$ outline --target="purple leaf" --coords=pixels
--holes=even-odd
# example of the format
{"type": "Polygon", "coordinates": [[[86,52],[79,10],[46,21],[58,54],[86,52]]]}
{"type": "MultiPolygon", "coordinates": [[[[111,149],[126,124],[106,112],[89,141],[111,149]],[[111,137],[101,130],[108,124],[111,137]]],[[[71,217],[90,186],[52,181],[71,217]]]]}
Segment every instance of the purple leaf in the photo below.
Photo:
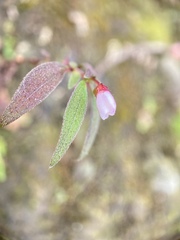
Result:
{"type": "Polygon", "coordinates": [[[47,62],[40,65],[34,68],[26,75],[18,88],[13,96],[11,101],[0,118],[0,125],[5,126],[10,123],[14,121],[20,117],[25,113],[29,111],[44,100],[58,85],[61,81],[67,68],[58,62],[47,62]]]}

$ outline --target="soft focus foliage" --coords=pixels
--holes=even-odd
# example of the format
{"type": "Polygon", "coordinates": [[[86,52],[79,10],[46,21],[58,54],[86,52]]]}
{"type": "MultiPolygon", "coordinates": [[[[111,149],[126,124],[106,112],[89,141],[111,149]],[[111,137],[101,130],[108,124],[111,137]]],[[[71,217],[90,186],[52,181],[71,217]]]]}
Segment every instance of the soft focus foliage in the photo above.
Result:
{"type": "Polygon", "coordinates": [[[4,182],[6,179],[6,172],[4,159],[5,153],[6,155],[7,148],[6,144],[3,138],[1,136],[0,138],[0,182],[4,182]]]}
{"type": "Polygon", "coordinates": [[[3,155],[4,167],[0,166],[0,172],[7,175],[5,181],[0,183],[0,238],[26,240],[49,240],[80,239],[111,240],[166,240],[179,239],[180,234],[179,227],[180,176],[179,172],[180,154],[180,135],[179,131],[180,117],[180,4],[179,0],[153,0],[149,1],[135,0],[98,0],[77,1],[37,0],[0,0],[0,111],[3,112],[24,76],[36,65],[46,61],[61,61],[67,59],[78,62],[88,62],[94,66],[100,80],[109,87],[117,103],[117,111],[114,117],[101,122],[98,136],[88,157],[81,161],[77,161],[86,134],[91,108],[87,107],[87,115],[80,131],[68,152],[57,166],[49,171],[47,167],[57,141],[66,105],[70,96],[68,92],[66,79],[43,103],[4,129],[0,129],[0,136],[6,144],[7,153],[3,155]]]}

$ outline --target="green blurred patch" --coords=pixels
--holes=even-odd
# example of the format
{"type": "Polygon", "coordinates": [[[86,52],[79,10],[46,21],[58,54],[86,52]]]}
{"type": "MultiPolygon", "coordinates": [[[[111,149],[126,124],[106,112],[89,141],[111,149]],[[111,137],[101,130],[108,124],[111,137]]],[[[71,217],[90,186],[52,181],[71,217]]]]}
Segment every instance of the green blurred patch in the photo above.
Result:
{"type": "Polygon", "coordinates": [[[171,129],[173,133],[174,136],[179,140],[180,140],[180,112],[179,112],[172,118],[171,125],[171,129]]]}
{"type": "Polygon", "coordinates": [[[136,11],[133,13],[131,17],[133,21],[133,23],[140,37],[144,39],[148,39],[148,41],[159,41],[170,42],[171,34],[171,29],[169,25],[170,16],[167,13],[161,12],[159,8],[152,2],[148,2],[148,3],[144,5],[144,9],[141,11],[136,11]]]}
{"type": "Polygon", "coordinates": [[[16,42],[15,31],[16,33],[14,23],[11,21],[8,20],[3,23],[3,34],[4,32],[2,40],[3,42],[3,56],[6,60],[10,60],[14,58],[15,54],[15,46],[16,42]]]}
{"type": "Polygon", "coordinates": [[[149,112],[154,115],[157,111],[158,108],[156,100],[153,96],[147,96],[144,101],[143,106],[143,108],[149,112]]]}
{"type": "Polygon", "coordinates": [[[15,38],[11,35],[6,35],[3,40],[3,57],[8,60],[14,59],[13,58],[15,54],[14,48],[15,46],[15,38]]]}
{"type": "Polygon", "coordinates": [[[6,179],[6,169],[4,160],[4,156],[5,156],[7,151],[7,147],[6,143],[2,137],[0,135],[0,182],[4,182],[6,179]]]}
{"type": "Polygon", "coordinates": [[[22,12],[26,11],[32,8],[37,6],[39,4],[40,0],[26,0],[24,1],[25,0],[21,1],[18,3],[18,9],[21,13],[22,12]]]}

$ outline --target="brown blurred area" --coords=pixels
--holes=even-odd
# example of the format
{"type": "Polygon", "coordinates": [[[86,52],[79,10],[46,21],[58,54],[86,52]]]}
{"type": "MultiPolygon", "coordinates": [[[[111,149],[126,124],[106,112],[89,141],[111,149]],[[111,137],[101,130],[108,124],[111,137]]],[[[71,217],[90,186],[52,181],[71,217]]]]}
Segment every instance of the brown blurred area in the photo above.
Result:
{"type": "Polygon", "coordinates": [[[67,90],[66,80],[42,103],[29,113],[0,131],[0,239],[9,240],[115,240],[180,240],[180,16],[180,2],[176,0],[153,0],[149,1],[133,0],[89,0],[85,1],[71,0],[0,0],[0,112],[2,113],[19,84],[27,72],[39,63],[45,61],[62,61],[69,58],[80,63],[87,62],[94,66],[101,81],[108,85],[117,102],[117,112],[115,116],[101,122],[98,135],[89,156],[80,162],[76,160],[83,144],[90,116],[88,111],[85,121],[78,135],[62,161],[52,169],[48,169],[51,157],[57,142],[62,123],[63,114],[70,94],[67,90]]]}

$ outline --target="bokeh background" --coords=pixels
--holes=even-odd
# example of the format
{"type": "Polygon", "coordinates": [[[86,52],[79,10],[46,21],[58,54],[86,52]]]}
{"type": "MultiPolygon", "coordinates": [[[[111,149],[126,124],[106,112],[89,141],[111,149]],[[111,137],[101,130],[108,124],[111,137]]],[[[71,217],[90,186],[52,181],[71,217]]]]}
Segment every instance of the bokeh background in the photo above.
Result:
{"type": "Polygon", "coordinates": [[[42,103],[32,111],[0,131],[0,239],[5,240],[114,240],[180,240],[180,0],[97,0],[65,0],[0,0],[0,112],[2,113],[25,74],[38,64],[45,61],[62,61],[68,58],[80,63],[86,62],[94,66],[101,81],[109,86],[117,102],[117,112],[115,116],[101,122],[97,138],[88,156],[80,162],[76,160],[83,144],[90,116],[88,111],[85,121],[78,135],[62,161],[52,169],[48,169],[50,160],[58,139],[63,115],[70,93],[67,89],[67,79],[42,103]]]}

